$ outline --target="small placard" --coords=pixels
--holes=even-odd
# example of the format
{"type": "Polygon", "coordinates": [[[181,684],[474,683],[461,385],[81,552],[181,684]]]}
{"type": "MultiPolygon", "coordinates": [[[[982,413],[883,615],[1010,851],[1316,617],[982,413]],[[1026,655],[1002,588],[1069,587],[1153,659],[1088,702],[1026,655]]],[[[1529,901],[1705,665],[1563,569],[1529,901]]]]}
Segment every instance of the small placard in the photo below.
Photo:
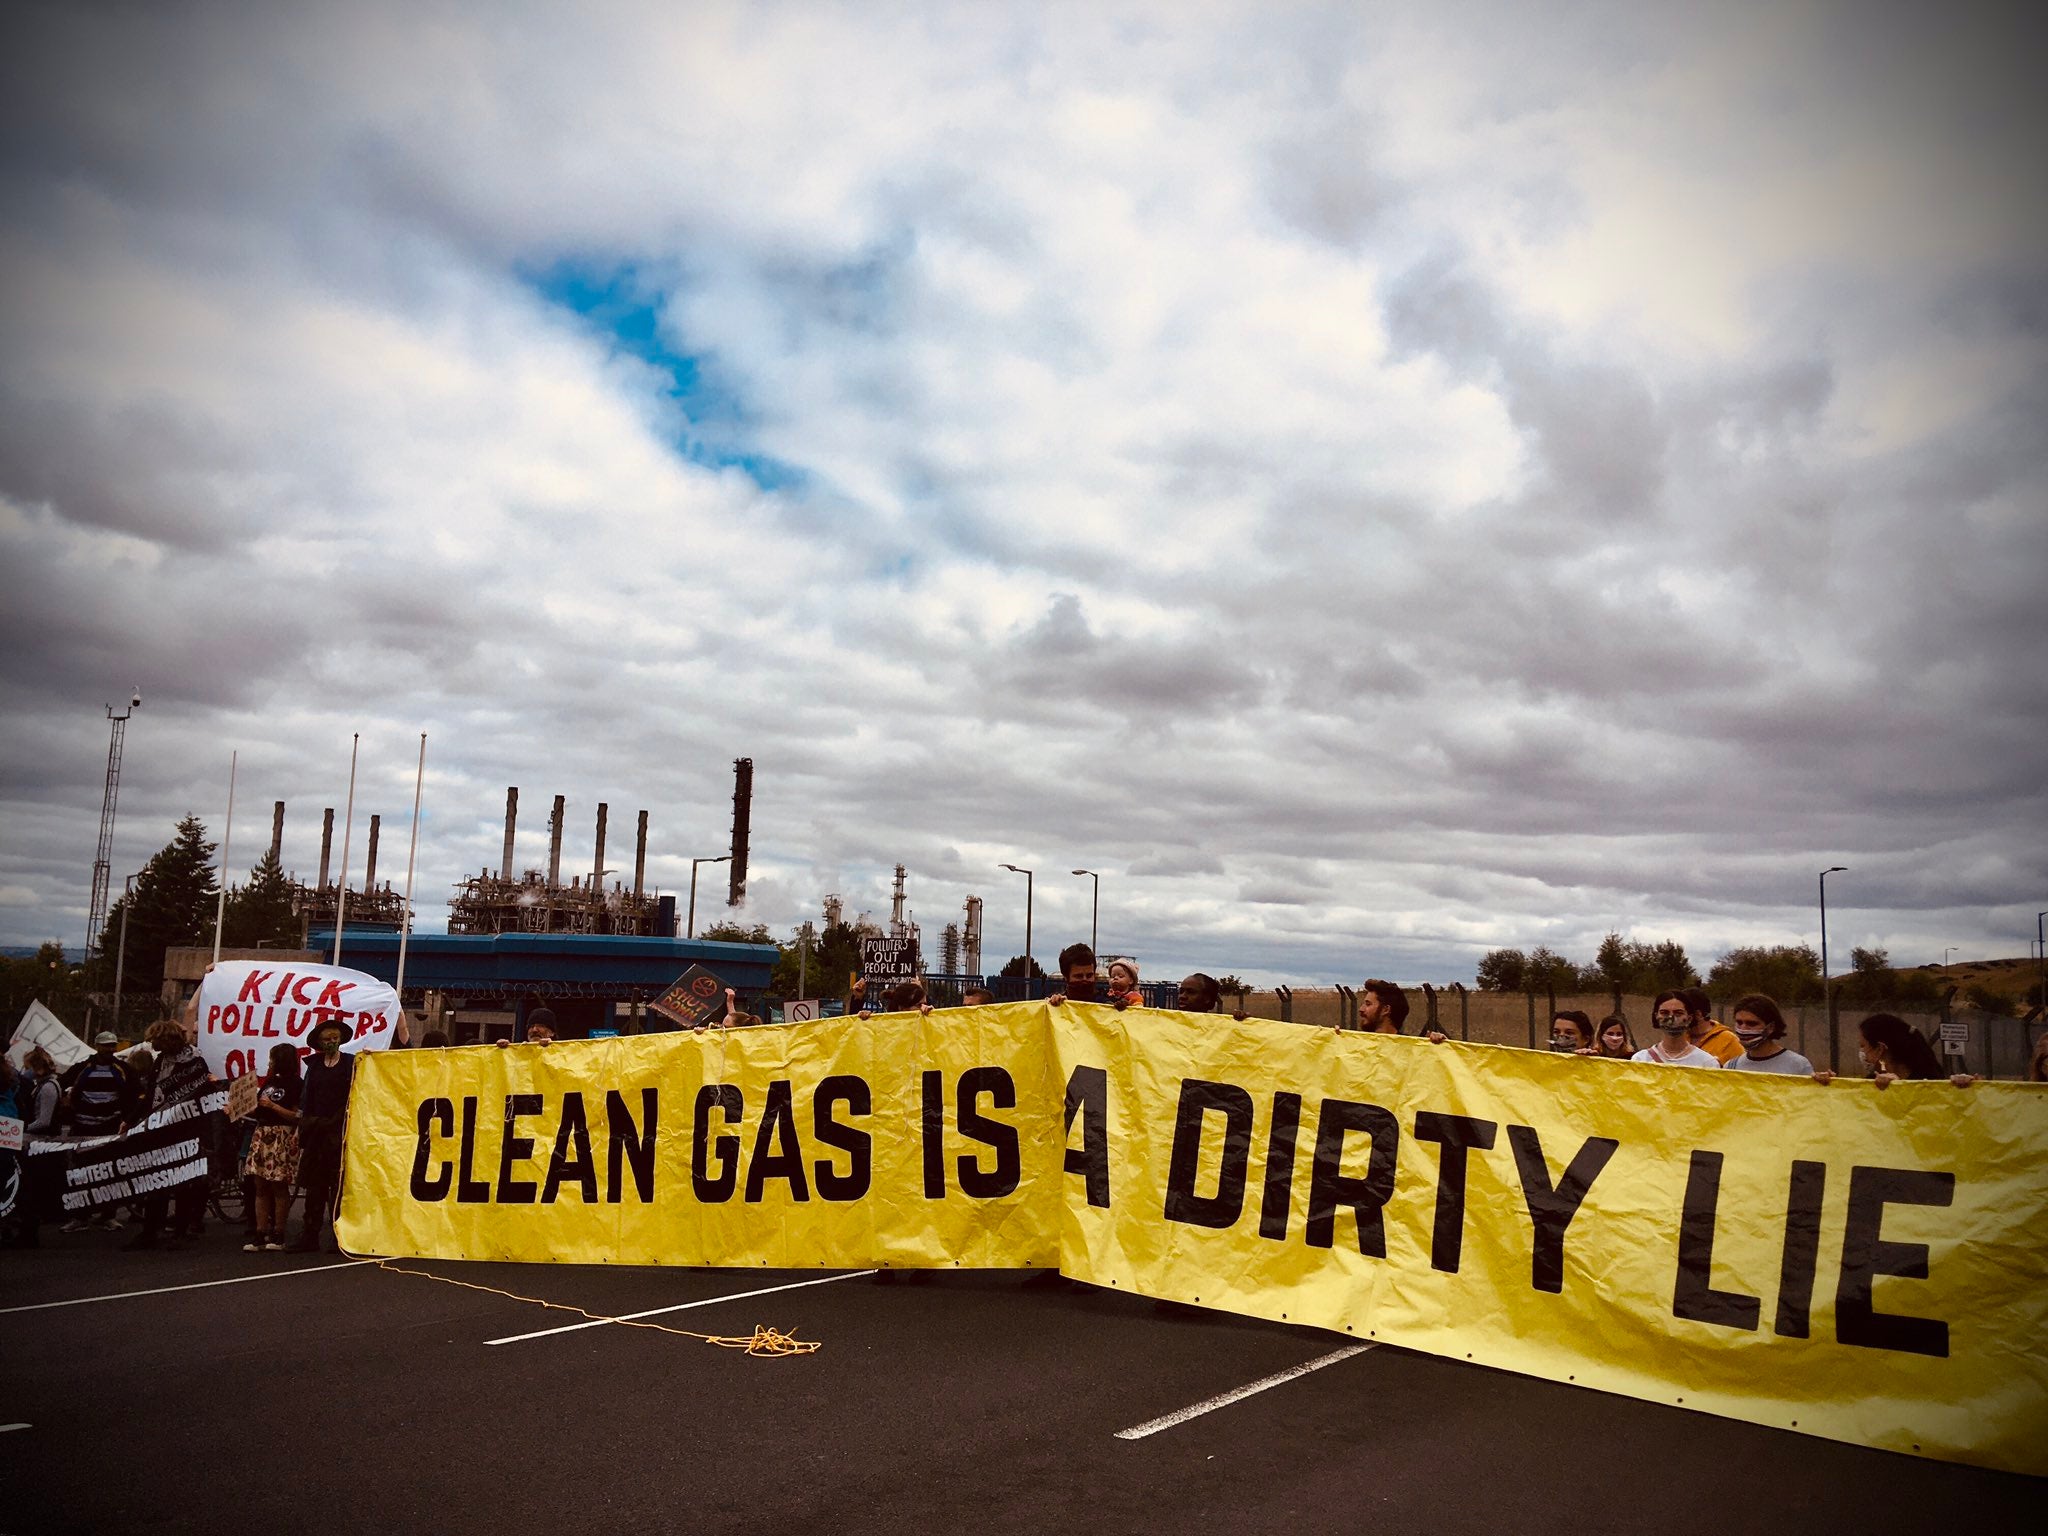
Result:
{"type": "Polygon", "coordinates": [[[253,1113],[259,1100],[261,1080],[254,1072],[245,1072],[232,1080],[228,1087],[226,1114],[230,1122],[238,1122],[253,1113]]]}
{"type": "Polygon", "coordinates": [[[915,939],[909,936],[893,937],[863,938],[860,942],[861,977],[868,982],[870,995],[885,987],[902,981],[918,979],[920,968],[915,939]]]}
{"type": "Polygon", "coordinates": [[[703,965],[693,964],[658,998],[649,1004],[652,1010],[682,1027],[694,1028],[706,1025],[721,1014],[724,1008],[725,982],[703,965]]]}

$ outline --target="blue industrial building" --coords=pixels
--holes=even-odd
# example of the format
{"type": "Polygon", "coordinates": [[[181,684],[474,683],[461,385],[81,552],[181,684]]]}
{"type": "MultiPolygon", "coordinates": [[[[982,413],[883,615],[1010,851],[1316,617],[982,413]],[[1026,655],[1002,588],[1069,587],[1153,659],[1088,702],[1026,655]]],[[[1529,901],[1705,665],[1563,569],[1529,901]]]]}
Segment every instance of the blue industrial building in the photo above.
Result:
{"type": "MultiPolygon", "coordinates": [[[[657,998],[693,964],[703,965],[739,993],[742,1010],[767,991],[778,952],[774,945],[656,937],[511,932],[479,935],[412,935],[406,949],[405,1006],[420,1007],[427,992],[439,993],[453,1009],[513,1015],[513,1020],[482,1031],[483,1039],[507,1033],[518,1039],[529,1011],[544,1004],[555,1014],[558,1036],[577,1039],[598,1032],[631,1032],[635,1005],[657,998]]],[[[361,931],[349,925],[340,963],[389,983],[397,979],[399,936],[395,932],[361,931]]],[[[312,933],[308,943],[332,961],[335,937],[331,929],[312,933]]],[[[639,1028],[665,1030],[673,1027],[658,1015],[642,1013],[639,1028]]]]}

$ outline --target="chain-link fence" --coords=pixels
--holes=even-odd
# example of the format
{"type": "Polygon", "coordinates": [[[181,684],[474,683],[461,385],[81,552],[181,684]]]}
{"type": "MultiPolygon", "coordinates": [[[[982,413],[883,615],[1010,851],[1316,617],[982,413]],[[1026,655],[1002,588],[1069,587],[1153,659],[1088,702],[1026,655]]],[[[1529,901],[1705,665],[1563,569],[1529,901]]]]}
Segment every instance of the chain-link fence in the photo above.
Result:
{"type": "MultiPolygon", "coordinates": [[[[2048,1025],[1971,1009],[1950,1009],[1945,1017],[1951,1033],[1963,1036],[1959,1055],[1944,1052],[1943,1012],[1875,1004],[1847,1006],[1836,1000],[1833,1050],[1826,1012],[1820,1004],[1784,1008],[1787,1045],[1819,1066],[1857,1072],[1857,1021],[1876,1012],[1894,1012],[1927,1037],[1945,1063],[1987,1077],[2024,1079],[2037,1038],[2048,1025]]],[[[1653,995],[1603,993],[1567,994],[1489,992],[1455,986],[1404,988],[1411,1009],[1406,1032],[1417,1033],[1432,1027],[1457,1040],[1547,1050],[1552,1016],[1566,1010],[1582,1011],[1596,1023],[1615,1013],[1626,1019],[1639,1049],[1658,1037],[1652,1022],[1653,995]]],[[[1241,1006],[1248,1015],[1325,1026],[1355,1023],[1357,1011],[1355,988],[1283,988],[1246,991],[1241,1006]]],[[[1732,1003],[1716,1003],[1716,1016],[1727,1023],[1732,1003]]],[[[1238,1003],[1235,994],[1225,997],[1226,1009],[1238,1003]]]]}

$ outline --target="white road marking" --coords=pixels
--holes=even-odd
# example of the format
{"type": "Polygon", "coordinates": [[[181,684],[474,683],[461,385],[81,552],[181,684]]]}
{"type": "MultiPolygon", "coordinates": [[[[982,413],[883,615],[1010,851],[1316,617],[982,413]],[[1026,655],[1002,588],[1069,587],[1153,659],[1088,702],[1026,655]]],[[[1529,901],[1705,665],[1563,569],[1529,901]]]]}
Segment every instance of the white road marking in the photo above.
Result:
{"type": "Polygon", "coordinates": [[[13,1423],[9,1424],[0,1424],[0,1433],[30,1429],[31,1425],[27,1423],[13,1423]]]}
{"type": "Polygon", "coordinates": [[[1376,1347],[1376,1343],[1366,1342],[1347,1346],[1164,1416],[1116,1432],[1116,1438],[1138,1440],[1168,1429],[1376,1347]]]}
{"type": "Polygon", "coordinates": [[[870,1269],[813,1278],[739,1293],[716,1296],[614,1317],[600,1318],[486,1341],[487,1345],[494,1346],[548,1337],[619,1322],[631,1321],[728,1302],[768,1295],[806,1287],[827,1284],[877,1272],[870,1269]]]}
{"type": "Polygon", "coordinates": [[[344,1269],[373,1266],[362,1260],[349,1260],[342,1263],[275,1270],[262,1273],[181,1285],[0,1308],[0,1315],[143,1297],[217,1286],[283,1278],[290,1276],[344,1269]]]}

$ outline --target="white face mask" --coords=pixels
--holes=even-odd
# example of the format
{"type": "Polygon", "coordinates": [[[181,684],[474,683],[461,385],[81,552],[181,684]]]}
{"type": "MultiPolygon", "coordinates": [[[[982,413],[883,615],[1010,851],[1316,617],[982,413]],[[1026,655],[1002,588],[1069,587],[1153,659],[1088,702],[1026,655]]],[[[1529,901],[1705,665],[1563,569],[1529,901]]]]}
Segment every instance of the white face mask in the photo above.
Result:
{"type": "Polygon", "coordinates": [[[1735,1027],[1735,1032],[1747,1047],[1762,1043],[1769,1037],[1769,1030],[1767,1026],[1759,1024],[1745,1026],[1739,1022],[1735,1027]]]}
{"type": "Polygon", "coordinates": [[[1867,1048],[1859,1044],[1857,1051],[1860,1064],[1867,1069],[1873,1065],[1871,1056],[1867,1048]]]}

